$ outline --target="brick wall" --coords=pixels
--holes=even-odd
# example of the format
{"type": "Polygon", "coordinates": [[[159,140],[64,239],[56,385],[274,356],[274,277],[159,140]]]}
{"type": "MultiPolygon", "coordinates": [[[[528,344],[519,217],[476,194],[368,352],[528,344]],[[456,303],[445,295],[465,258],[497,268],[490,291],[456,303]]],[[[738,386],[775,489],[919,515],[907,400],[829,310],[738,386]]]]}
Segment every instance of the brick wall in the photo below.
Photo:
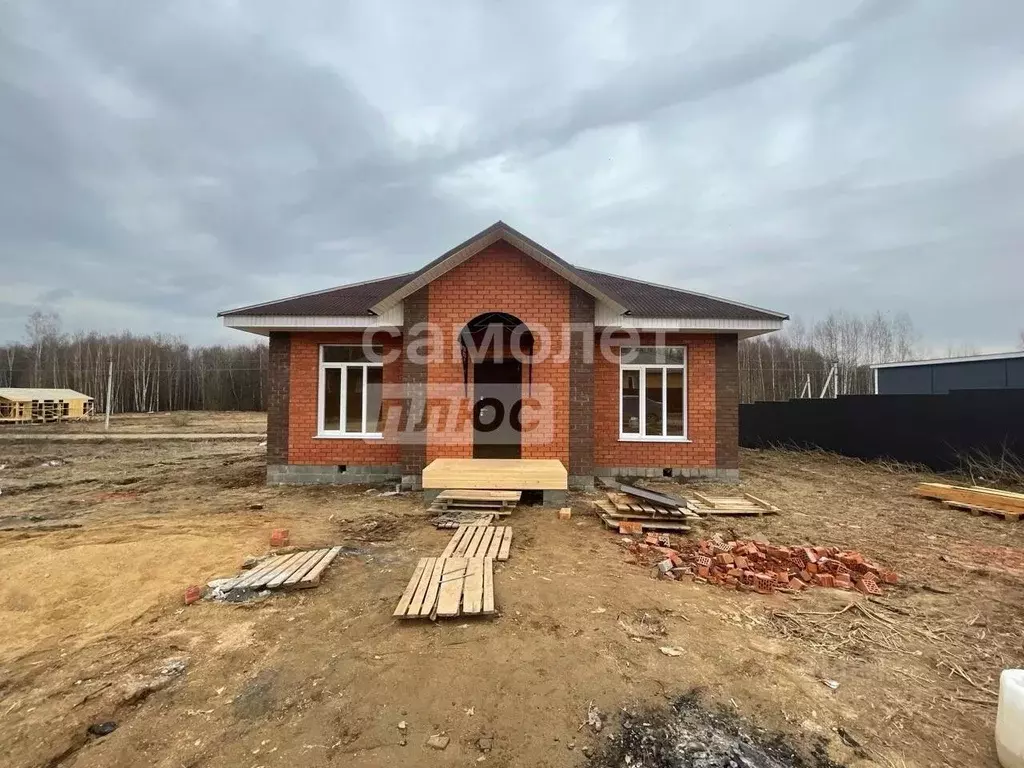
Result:
{"type": "MultiPolygon", "coordinates": [[[[594,383],[595,397],[594,420],[594,463],[596,467],[673,467],[716,468],[718,445],[716,433],[716,343],[714,335],[668,334],[666,345],[683,345],[687,347],[687,407],[689,443],[619,441],[619,366],[617,360],[607,360],[598,348],[594,357],[594,383]]],[[[654,343],[653,336],[642,335],[641,343],[654,343]]]]}
{"type": "MultiPolygon", "coordinates": [[[[378,466],[396,464],[400,461],[400,448],[396,434],[399,419],[389,412],[396,408],[401,408],[401,403],[392,399],[383,402],[384,439],[370,440],[340,438],[317,438],[319,374],[319,346],[323,344],[360,344],[363,340],[362,331],[332,333],[292,333],[290,345],[290,375],[288,405],[288,463],[303,465],[337,465],[378,466]]],[[[383,374],[384,385],[401,385],[403,362],[399,354],[396,362],[385,364],[383,374]]],[[[401,341],[381,334],[374,340],[383,346],[385,355],[401,347],[401,341]]]]}
{"type": "Polygon", "coordinates": [[[721,334],[716,336],[715,362],[716,370],[716,463],[719,468],[728,469],[739,469],[739,401],[740,397],[738,373],[738,340],[736,335],[721,334]]]}
{"type": "Polygon", "coordinates": [[[271,466],[288,464],[290,356],[290,334],[272,332],[269,339],[268,383],[267,408],[267,464],[271,466]]]}
{"type": "MultiPolygon", "coordinates": [[[[532,419],[550,426],[551,438],[540,441],[523,432],[522,458],[555,458],[569,465],[569,365],[563,332],[569,317],[569,283],[548,269],[503,241],[499,241],[429,284],[429,319],[443,338],[430,340],[443,354],[443,359],[428,365],[428,386],[431,393],[444,393],[443,397],[428,397],[431,414],[448,408],[447,395],[463,386],[463,366],[458,350],[458,333],[466,323],[478,315],[489,312],[504,312],[516,316],[530,328],[535,338],[535,354],[547,357],[537,364],[523,367],[524,424],[532,419]],[[539,403],[527,397],[531,375],[534,389],[550,386],[554,401],[551,408],[541,412],[539,403]]],[[[440,440],[431,440],[427,446],[427,462],[439,457],[471,458],[473,441],[470,397],[461,397],[457,404],[456,431],[440,440]]]]}

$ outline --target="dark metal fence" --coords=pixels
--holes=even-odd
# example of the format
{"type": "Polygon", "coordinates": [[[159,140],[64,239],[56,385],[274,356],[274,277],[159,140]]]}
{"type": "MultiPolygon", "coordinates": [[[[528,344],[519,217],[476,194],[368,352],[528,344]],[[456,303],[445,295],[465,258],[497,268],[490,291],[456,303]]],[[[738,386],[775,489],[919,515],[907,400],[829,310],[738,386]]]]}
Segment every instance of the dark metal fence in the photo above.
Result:
{"type": "Polygon", "coordinates": [[[867,459],[885,458],[924,464],[938,471],[956,469],[963,457],[983,455],[999,457],[1009,453],[1024,460],[1024,390],[963,390],[941,395],[856,395],[830,399],[805,399],[740,405],[740,444],[745,447],[765,447],[776,445],[819,448],[849,456],[867,459]]]}

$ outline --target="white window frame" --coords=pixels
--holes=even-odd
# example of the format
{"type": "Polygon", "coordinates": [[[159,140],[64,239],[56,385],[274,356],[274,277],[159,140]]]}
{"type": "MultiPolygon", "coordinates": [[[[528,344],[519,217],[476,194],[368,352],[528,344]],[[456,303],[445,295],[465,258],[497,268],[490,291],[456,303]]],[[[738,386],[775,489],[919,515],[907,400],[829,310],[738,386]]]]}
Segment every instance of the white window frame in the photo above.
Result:
{"type": "Polygon", "coordinates": [[[377,368],[382,370],[382,388],[383,386],[383,362],[341,362],[337,363],[324,361],[324,352],[326,347],[356,347],[362,349],[362,344],[321,344],[319,348],[318,385],[318,404],[317,437],[335,439],[383,439],[383,432],[366,432],[367,423],[368,369],[377,368]],[[347,402],[346,391],[348,384],[348,368],[362,368],[362,419],[360,432],[352,432],[344,431],[347,420],[347,402]],[[324,415],[326,380],[326,371],[332,369],[340,369],[340,421],[338,430],[329,430],[324,428],[324,415]]]}
{"type": "MultiPolygon", "coordinates": [[[[689,443],[688,418],[688,348],[684,345],[670,345],[683,350],[683,363],[648,364],[622,363],[622,348],[620,348],[620,359],[618,375],[619,403],[618,425],[620,441],[643,442],[689,443]],[[647,399],[646,394],[648,369],[659,369],[662,374],[662,429],[667,430],[667,373],[671,370],[681,370],[683,374],[683,435],[645,435],[647,425],[647,399]],[[627,433],[623,431],[623,374],[627,371],[636,371],[639,375],[639,433],[627,433]]],[[[660,348],[640,344],[630,348],[645,348],[656,349],[660,348]]]]}

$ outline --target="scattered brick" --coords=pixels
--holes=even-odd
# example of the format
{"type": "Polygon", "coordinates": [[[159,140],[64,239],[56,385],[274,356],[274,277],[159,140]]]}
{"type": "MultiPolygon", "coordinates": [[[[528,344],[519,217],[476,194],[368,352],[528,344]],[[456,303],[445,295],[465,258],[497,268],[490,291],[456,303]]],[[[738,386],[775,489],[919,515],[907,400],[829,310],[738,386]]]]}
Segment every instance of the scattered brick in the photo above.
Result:
{"type": "Polygon", "coordinates": [[[658,573],[665,573],[667,578],[691,575],[696,583],[709,583],[732,589],[770,594],[776,591],[795,593],[813,586],[849,590],[855,588],[864,594],[882,595],[881,584],[896,584],[900,581],[897,573],[868,561],[860,552],[841,550],[835,547],[779,546],[763,541],[724,541],[717,533],[714,538],[695,541],[675,536],[675,547],[672,538],[665,536],[626,541],[641,563],[653,566],[663,563],[658,573]]]}
{"type": "Polygon", "coordinates": [[[287,529],[274,529],[271,534],[270,539],[270,546],[275,548],[287,546],[289,543],[289,533],[287,529]]]}
{"type": "Polygon", "coordinates": [[[190,605],[198,601],[202,598],[202,587],[195,585],[188,587],[185,592],[184,599],[185,605],[190,605]]]}

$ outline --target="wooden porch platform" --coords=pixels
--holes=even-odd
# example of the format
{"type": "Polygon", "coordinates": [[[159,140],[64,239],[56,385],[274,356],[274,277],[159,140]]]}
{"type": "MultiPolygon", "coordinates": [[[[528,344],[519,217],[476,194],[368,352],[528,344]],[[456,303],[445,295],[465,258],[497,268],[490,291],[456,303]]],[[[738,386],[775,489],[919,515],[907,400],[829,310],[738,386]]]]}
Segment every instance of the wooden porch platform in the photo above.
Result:
{"type": "Polygon", "coordinates": [[[525,490],[567,490],[567,471],[560,461],[551,459],[449,459],[441,458],[433,460],[422,472],[422,485],[424,489],[525,490]]]}

